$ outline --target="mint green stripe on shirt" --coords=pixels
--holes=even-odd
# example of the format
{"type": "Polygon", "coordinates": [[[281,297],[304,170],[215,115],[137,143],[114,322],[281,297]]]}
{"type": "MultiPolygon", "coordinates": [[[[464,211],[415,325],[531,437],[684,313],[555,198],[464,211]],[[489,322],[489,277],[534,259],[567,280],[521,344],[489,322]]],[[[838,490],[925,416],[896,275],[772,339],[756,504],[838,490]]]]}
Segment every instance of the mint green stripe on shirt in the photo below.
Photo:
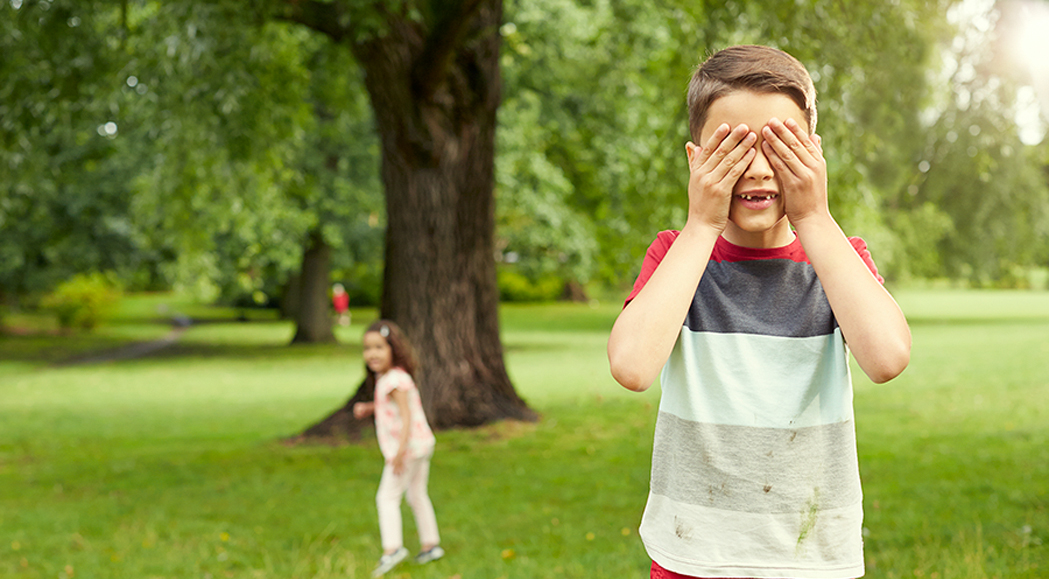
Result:
{"type": "Polygon", "coordinates": [[[839,327],[832,334],[803,338],[731,333],[694,332],[683,326],[681,334],[662,372],[661,378],[662,392],[660,410],[688,421],[703,423],[791,429],[838,423],[853,420],[851,381],[846,348],[839,327]]]}

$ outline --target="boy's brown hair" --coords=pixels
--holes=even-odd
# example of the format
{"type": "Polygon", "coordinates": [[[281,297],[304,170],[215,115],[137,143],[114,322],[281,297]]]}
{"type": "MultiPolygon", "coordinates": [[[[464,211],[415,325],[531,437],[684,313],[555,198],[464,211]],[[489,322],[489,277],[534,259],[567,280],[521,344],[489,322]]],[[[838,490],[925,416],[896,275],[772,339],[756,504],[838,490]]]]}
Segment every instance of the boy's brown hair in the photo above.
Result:
{"type": "Polygon", "coordinates": [[[750,45],[741,45],[722,49],[711,56],[694,72],[688,88],[689,129],[693,141],[699,143],[702,129],[710,106],[716,99],[738,90],[746,90],[761,93],[779,93],[788,96],[804,112],[810,134],[815,132],[817,117],[815,88],[808,72],[797,59],[783,51],[766,46],[750,45]]]}

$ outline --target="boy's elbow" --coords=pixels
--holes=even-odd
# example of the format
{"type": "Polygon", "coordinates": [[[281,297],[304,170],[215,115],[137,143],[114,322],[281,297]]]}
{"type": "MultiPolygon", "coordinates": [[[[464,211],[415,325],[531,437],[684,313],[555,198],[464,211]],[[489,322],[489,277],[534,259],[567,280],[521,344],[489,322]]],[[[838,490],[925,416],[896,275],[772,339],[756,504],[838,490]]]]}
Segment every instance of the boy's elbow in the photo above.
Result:
{"type": "Polygon", "coordinates": [[[615,380],[626,389],[636,392],[644,392],[650,387],[651,382],[645,380],[635,373],[623,372],[617,372],[613,370],[612,375],[615,380]]]}
{"type": "Polygon", "coordinates": [[[900,375],[906,368],[909,364],[910,356],[910,345],[909,340],[905,344],[901,344],[889,352],[884,352],[877,365],[869,370],[865,371],[871,381],[877,384],[882,384],[890,381],[900,375]]]}
{"type": "Polygon", "coordinates": [[[647,377],[632,364],[610,349],[609,354],[610,369],[612,376],[620,385],[629,390],[636,392],[642,392],[646,390],[650,387],[653,380],[647,377]]]}

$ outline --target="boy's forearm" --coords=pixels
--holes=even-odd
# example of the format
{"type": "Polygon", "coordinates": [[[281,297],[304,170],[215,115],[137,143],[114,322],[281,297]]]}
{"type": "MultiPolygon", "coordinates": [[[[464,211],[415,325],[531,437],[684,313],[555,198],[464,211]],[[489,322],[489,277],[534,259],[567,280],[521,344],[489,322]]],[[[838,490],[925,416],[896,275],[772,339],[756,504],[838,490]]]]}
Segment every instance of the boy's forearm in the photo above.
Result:
{"type": "Polygon", "coordinates": [[[871,380],[877,383],[883,383],[899,375],[909,363],[911,336],[905,317],[893,298],[876,279],[831,216],[827,214],[811,218],[794,225],[800,241],[819,278],[844,337],[858,363],[871,380]]]}
{"type": "Polygon", "coordinates": [[[644,391],[654,382],[675,344],[712,250],[720,233],[709,227],[686,224],[642,290],[619,315],[611,332],[608,345],[608,353],[612,375],[622,386],[635,391],[644,391]]]}

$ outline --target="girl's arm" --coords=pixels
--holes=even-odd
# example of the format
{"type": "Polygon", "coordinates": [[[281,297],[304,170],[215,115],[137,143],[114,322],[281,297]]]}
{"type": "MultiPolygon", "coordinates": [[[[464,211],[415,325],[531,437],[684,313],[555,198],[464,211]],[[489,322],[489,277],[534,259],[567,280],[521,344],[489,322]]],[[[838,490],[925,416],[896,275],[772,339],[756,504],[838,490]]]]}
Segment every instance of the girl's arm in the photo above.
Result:
{"type": "Polygon", "coordinates": [[[407,455],[408,447],[411,431],[411,415],[408,403],[408,397],[406,392],[399,388],[395,388],[391,391],[390,396],[398,407],[401,418],[401,430],[398,451],[393,461],[394,473],[400,475],[404,469],[404,462],[407,455]]]}
{"type": "Polygon", "coordinates": [[[353,416],[359,420],[364,418],[373,414],[375,406],[373,402],[358,402],[354,404],[353,411],[353,416]]]}

